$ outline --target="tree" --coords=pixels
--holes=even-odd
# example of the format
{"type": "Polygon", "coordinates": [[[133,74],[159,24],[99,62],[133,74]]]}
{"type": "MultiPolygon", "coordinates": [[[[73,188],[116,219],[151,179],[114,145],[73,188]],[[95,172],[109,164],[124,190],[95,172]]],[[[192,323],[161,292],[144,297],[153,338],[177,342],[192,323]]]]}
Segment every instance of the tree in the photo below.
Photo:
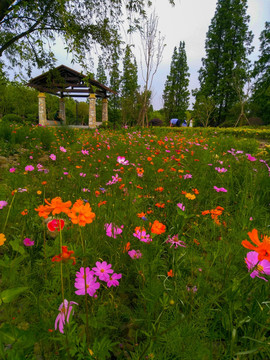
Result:
{"type": "Polygon", "coordinates": [[[164,43],[164,39],[158,31],[158,18],[153,12],[150,16],[150,18],[145,21],[144,26],[141,32],[141,39],[143,54],[145,69],[142,73],[144,81],[144,86],[142,96],[141,110],[139,114],[138,124],[142,125],[144,127],[145,123],[145,119],[148,126],[148,122],[147,111],[149,106],[151,95],[151,91],[153,80],[162,59],[162,56],[165,45],[164,43]]]}
{"type": "MultiPolygon", "coordinates": [[[[96,77],[95,77],[98,82],[104,85],[107,85],[107,75],[106,77],[105,69],[103,64],[103,60],[102,56],[99,56],[98,61],[97,72],[96,77]]],[[[99,122],[103,121],[102,120],[102,100],[99,98],[98,97],[96,104],[96,120],[99,122]]]]}
{"type": "Polygon", "coordinates": [[[181,120],[185,120],[185,114],[188,108],[189,104],[189,92],[188,88],[189,82],[189,78],[190,74],[188,72],[187,58],[185,48],[185,42],[180,42],[178,52],[176,46],[174,49],[170,69],[170,73],[167,77],[163,94],[164,104],[164,108],[166,116],[167,121],[173,118],[177,118],[181,120]]]}
{"type": "Polygon", "coordinates": [[[127,44],[123,61],[123,74],[121,80],[121,91],[122,119],[123,123],[133,125],[136,123],[137,117],[137,93],[139,88],[138,83],[138,72],[136,60],[132,52],[131,46],[127,44]]]}
{"type": "Polygon", "coordinates": [[[120,80],[119,59],[119,55],[117,51],[114,51],[112,55],[112,64],[110,70],[110,88],[116,92],[116,94],[112,94],[110,97],[109,101],[108,116],[110,121],[115,123],[115,122],[119,121],[121,117],[120,112],[120,100],[119,96],[120,88],[120,80]]]}
{"type": "MultiPolygon", "coordinates": [[[[89,0],[73,1],[67,0],[0,0],[0,59],[3,55],[13,67],[26,62],[30,73],[32,66],[43,67],[53,65],[55,58],[48,45],[53,43],[57,36],[61,37],[66,45],[66,50],[70,52],[75,57],[75,61],[85,65],[85,54],[91,51],[93,44],[98,45],[105,50],[112,51],[119,42],[119,29],[122,22],[123,14],[123,10],[126,8],[130,14],[134,15],[133,22],[130,22],[130,29],[139,25],[139,19],[145,15],[145,4],[150,5],[152,1],[134,0],[129,0],[125,1],[119,0],[105,0],[101,1],[89,0]]],[[[173,4],[173,0],[168,1],[173,4]]]]}
{"type": "Polygon", "coordinates": [[[199,72],[200,89],[197,96],[212,97],[216,105],[215,117],[218,125],[226,120],[230,110],[237,101],[238,95],[233,85],[233,78],[238,78],[241,92],[248,77],[248,71],[250,67],[250,62],[247,57],[253,50],[251,44],[253,37],[252,33],[248,30],[249,16],[246,14],[247,10],[247,0],[218,0],[215,14],[212,20],[208,31],[205,45],[206,57],[202,59],[202,66],[199,72]]]}
{"type": "Polygon", "coordinates": [[[251,105],[256,115],[262,118],[264,124],[270,124],[270,22],[266,22],[265,27],[260,36],[260,55],[258,61],[255,62],[254,67],[252,74],[255,80],[251,102],[251,105]]]}
{"type": "Polygon", "coordinates": [[[203,95],[198,95],[200,96],[197,96],[195,104],[194,103],[193,115],[195,123],[195,127],[198,124],[202,124],[206,128],[209,124],[210,117],[211,117],[215,110],[215,103],[213,99],[214,98],[208,97],[207,98],[203,95]]]}

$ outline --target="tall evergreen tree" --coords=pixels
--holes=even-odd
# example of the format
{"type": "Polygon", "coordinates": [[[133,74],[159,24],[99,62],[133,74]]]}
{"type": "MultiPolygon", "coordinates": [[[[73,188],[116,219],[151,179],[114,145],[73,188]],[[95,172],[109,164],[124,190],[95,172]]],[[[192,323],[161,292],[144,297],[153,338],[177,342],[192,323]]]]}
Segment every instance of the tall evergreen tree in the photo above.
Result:
{"type": "Polygon", "coordinates": [[[110,97],[109,102],[109,120],[112,122],[116,122],[120,120],[120,99],[119,95],[120,89],[120,80],[119,59],[119,55],[117,51],[114,51],[112,55],[112,63],[110,71],[110,88],[116,92],[116,94],[112,94],[110,97]]]}
{"type": "Polygon", "coordinates": [[[230,110],[234,104],[238,101],[238,94],[234,87],[234,83],[236,78],[242,91],[246,80],[248,76],[248,71],[250,67],[248,56],[253,50],[251,44],[253,37],[252,33],[248,29],[249,17],[247,14],[247,0],[218,0],[215,13],[208,31],[205,45],[206,57],[202,59],[202,67],[199,72],[200,89],[197,96],[203,95],[206,97],[212,97],[216,105],[215,117],[218,125],[227,119],[230,110]]]}
{"type": "MultiPolygon", "coordinates": [[[[96,76],[96,80],[100,83],[104,85],[107,85],[107,77],[105,72],[105,68],[104,68],[102,56],[99,56],[98,61],[97,71],[96,76]]],[[[96,120],[99,122],[103,121],[102,120],[102,101],[99,97],[97,100],[96,107],[96,120]]]]}
{"type": "Polygon", "coordinates": [[[265,124],[270,124],[270,22],[266,22],[265,27],[260,36],[260,55],[258,61],[256,61],[254,65],[253,76],[257,80],[255,80],[252,98],[252,106],[254,114],[262,118],[265,124]]]}
{"type": "Polygon", "coordinates": [[[123,75],[121,79],[121,93],[122,99],[121,103],[122,107],[122,119],[123,123],[126,123],[132,125],[136,123],[137,119],[137,101],[136,103],[137,93],[139,88],[138,83],[138,72],[136,60],[132,52],[131,46],[127,44],[123,61],[123,75]]]}
{"type": "Polygon", "coordinates": [[[167,78],[163,95],[164,103],[164,108],[166,116],[167,121],[172,118],[177,118],[181,120],[185,119],[186,114],[189,104],[189,90],[188,92],[189,78],[190,74],[188,72],[189,69],[187,63],[187,59],[185,47],[185,42],[180,42],[178,52],[176,46],[174,49],[170,69],[170,73],[167,78]]]}

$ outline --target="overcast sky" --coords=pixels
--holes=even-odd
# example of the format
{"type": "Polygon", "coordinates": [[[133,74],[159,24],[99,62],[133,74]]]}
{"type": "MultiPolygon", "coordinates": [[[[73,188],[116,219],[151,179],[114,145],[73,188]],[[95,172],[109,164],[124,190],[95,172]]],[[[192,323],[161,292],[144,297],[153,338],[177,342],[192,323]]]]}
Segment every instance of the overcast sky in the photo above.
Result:
{"type": "MultiPolygon", "coordinates": [[[[170,70],[170,65],[174,47],[178,47],[180,41],[185,41],[190,77],[190,83],[189,87],[190,91],[199,86],[198,77],[198,71],[201,66],[201,60],[205,55],[204,47],[207,31],[215,12],[216,4],[217,0],[175,0],[176,5],[172,7],[167,0],[152,0],[155,11],[159,19],[159,30],[165,37],[166,46],[163,55],[163,59],[155,76],[152,88],[152,104],[156,110],[163,107],[162,96],[165,82],[170,70]]],[[[251,57],[252,62],[258,58],[260,44],[259,39],[260,34],[264,27],[265,22],[270,20],[270,0],[248,0],[248,13],[250,17],[249,29],[253,32],[254,36],[253,45],[255,46],[255,50],[251,57]]],[[[56,56],[58,59],[57,66],[63,64],[80,71],[80,67],[70,63],[71,58],[66,55],[63,47],[59,41],[57,45],[56,56]]],[[[139,48],[140,42],[138,40],[134,51],[137,57],[139,81],[140,85],[143,85],[140,63],[140,53],[139,48]]],[[[128,42],[137,40],[135,38],[131,39],[125,34],[123,40],[128,42]]],[[[35,70],[32,75],[33,77],[39,75],[41,70],[35,70]]],[[[191,97],[190,104],[190,108],[192,108],[193,97],[191,97]]],[[[92,72],[96,73],[96,67],[92,72]]],[[[95,65],[97,67],[97,60],[95,65]]]]}

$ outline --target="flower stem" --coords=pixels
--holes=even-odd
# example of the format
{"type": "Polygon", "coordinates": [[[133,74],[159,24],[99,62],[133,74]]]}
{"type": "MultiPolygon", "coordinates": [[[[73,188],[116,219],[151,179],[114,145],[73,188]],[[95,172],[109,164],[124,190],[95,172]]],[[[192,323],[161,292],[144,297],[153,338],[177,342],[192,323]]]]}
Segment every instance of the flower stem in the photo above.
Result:
{"type": "Polygon", "coordinates": [[[13,196],[12,199],[12,200],[9,207],[6,219],[4,225],[3,230],[2,232],[4,233],[8,220],[12,206],[15,198],[16,194],[17,191],[15,191],[13,196]]]}
{"type": "Polygon", "coordinates": [[[86,335],[87,345],[89,346],[90,337],[89,336],[89,327],[88,310],[88,306],[87,289],[86,275],[85,260],[85,243],[83,237],[82,238],[81,228],[79,227],[80,236],[83,252],[83,261],[84,275],[85,293],[85,302],[86,320],[86,335]]]}

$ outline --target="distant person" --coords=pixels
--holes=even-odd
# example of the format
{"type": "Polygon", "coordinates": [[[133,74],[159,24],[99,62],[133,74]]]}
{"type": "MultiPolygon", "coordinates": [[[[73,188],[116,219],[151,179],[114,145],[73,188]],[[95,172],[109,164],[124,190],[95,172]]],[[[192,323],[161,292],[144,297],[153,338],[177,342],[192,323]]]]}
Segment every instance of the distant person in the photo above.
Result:
{"type": "Polygon", "coordinates": [[[174,118],[170,120],[170,127],[176,127],[174,126],[179,127],[180,125],[180,120],[176,118],[174,118]]]}
{"type": "Polygon", "coordinates": [[[187,123],[185,119],[183,123],[182,122],[182,127],[187,127],[187,123]]]}

